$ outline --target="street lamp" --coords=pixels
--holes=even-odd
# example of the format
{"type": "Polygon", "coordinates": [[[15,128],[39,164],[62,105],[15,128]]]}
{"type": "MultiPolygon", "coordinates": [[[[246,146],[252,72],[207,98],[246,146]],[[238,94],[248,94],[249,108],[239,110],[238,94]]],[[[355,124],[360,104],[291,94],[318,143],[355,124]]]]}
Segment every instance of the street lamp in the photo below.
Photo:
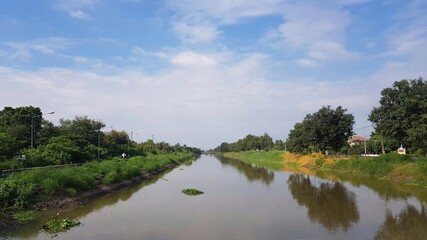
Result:
{"type": "Polygon", "coordinates": [[[44,115],[50,114],[54,114],[53,110],[52,112],[46,113],[43,114],[43,113],[40,115],[36,115],[32,116],[31,121],[31,149],[33,149],[34,145],[33,147],[34,143],[34,118],[41,117],[44,115]]]}

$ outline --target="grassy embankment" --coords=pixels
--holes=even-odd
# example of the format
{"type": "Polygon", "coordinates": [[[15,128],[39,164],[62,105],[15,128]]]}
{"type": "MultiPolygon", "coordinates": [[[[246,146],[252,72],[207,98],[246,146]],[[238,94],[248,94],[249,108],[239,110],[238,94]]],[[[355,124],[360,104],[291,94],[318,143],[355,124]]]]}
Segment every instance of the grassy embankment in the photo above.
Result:
{"type": "Polygon", "coordinates": [[[78,167],[74,167],[57,169],[42,169],[16,173],[4,178],[0,178],[0,213],[5,213],[9,214],[25,210],[31,209],[39,203],[49,201],[55,197],[72,197],[82,192],[94,189],[103,184],[108,185],[131,179],[135,177],[161,169],[171,164],[175,164],[191,158],[195,155],[189,152],[180,152],[178,153],[151,155],[144,157],[133,157],[126,160],[116,159],[99,162],[91,162],[78,167]]]}
{"type": "Polygon", "coordinates": [[[309,173],[314,173],[317,171],[328,171],[376,177],[376,178],[401,182],[406,184],[427,186],[427,157],[419,157],[415,158],[408,155],[399,155],[392,153],[375,157],[353,157],[349,158],[327,157],[321,154],[314,154],[304,155],[294,154],[287,152],[273,151],[271,152],[252,152],[230,153],[225,153],[223,156],[240,160],[244,162],[277,169],[297,170],[309,173]]]}
{"type": "Polygon", "coordinates": [[[245,162],[249,164],[253,164],[269,168],[276,170],[280,170],[282,169],[284,164],[283,157],[284,152],[282,151],[270,151],[266,152],[262,151],[249,151],[245,152],[239,152],[237,153],[233,152],[227,153],[223,153],[224,157],[235,159],[245,162]]]}

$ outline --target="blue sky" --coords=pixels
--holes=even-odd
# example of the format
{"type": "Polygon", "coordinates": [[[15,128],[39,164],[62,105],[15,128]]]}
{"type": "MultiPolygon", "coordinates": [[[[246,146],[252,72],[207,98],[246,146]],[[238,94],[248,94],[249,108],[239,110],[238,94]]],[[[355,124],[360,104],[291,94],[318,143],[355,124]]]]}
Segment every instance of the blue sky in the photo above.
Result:
{"type": "MultiPolygon", "coordinates": [[[[381,90],[397,80],[427,76],[427,2],[423,0],[227,0],[44,0],[37,1],[6,0],[1,3],[0,15],[0,108],[33,105],[56,114],[46,117],[56,123],[61,118],[72,118],[76,115],[99,119],[119,130],[133,131],[136,141],[144,140],[154,135],[156,141],[178,142],[207,149],[215,147],[223,141],[232,142],[248,134],[262,134],[267,131],[274,139],[285,139],[290,129],[308,113],[314,112],[324,105],[336,106],[341,105],[356,116],[356,129],[370,125],[366,118],[372,108],[378,104],[381,90]]],[[[368,137],[371,128],[364,128],[355,132],[368,137]]]]}

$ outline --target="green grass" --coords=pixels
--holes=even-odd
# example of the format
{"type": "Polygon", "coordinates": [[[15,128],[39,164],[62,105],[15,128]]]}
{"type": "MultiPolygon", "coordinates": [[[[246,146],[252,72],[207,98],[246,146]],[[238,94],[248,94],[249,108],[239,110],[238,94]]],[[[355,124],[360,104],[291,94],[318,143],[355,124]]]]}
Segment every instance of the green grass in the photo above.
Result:
{"type": "MultiPolygon", "coordinates": [[[[335,164],[324,165],[327,159],[312,159],[313,163],[308,165],[310,169],[316,170],[346,173],[376,177],[378,179],[383,179],[392,180],[405,183],[406,184],[427,186],[427,157],[420,157],[414,158],[409,155],[399,155],[395,153],[390,153],[376,157],[356,157],[349,159],[338,160],[335,164]]],[[[283,168],[283,151],[258,152],[252,151],[247,152],[231,153],[224,153],[224,157],[236,159],[247,163],[279,170],[283,168]]],[[[286,163],[291,165],[294,163],[286,163]]]]}
{"type": "Polygon", "coordinates": [[[413,162],[408,155],[387,154],[377,157],[368,157],[366,158],[358,157],[348,160],[342,160],[337,162],[333,168],[334,169],[344,171],[357,173],[365,175],[376,176],[381,177],[385,176],[390,173],[398,166],[409,164],[413,162]]]}
{"type": "Polygon", "coordinates": [[[284,152],[282,151],[270,151],[266,152],[262,151],[245,151],[247,152],[231,153],[224,153],[224,157],[235,159],[251,164],[255,164],[256,165],[265,167],[276,170],[281,170],[284,164],[283,161],[283,156],[284,152]]]}
{"type": "Polygon", "coordinates": [[[72,219],[65,218],[65,219],[52,218],[51,220],[45,222],[42,227],[45,230],[49,233],[53,234],[55,233],[64,232],[72,228],[73,227],[79,226],[81,224],[80,221],[72,219]]]}
{"type": "Polygon", "coordinates": [[[36,219],[37,215],[37,212],[34,210],[29,210],[25,211],[19,212],[13,214],[13,218],[17,220],[20,224],[26,223],[35,219],[36,219]]]}
{"type": "Polygon", "coordinates": [[[42,169],[23,172],[13,174],[5,178],[0,179],[0,211],[5,212],[15,212],[29,209],[35,204],[39,202],[49,200],[49,198],[59,194],[66,194],[70,196],[74,196],[81,192],[95,188],[99,184],[112,184],[138,176],[145,172],[148,173],[170,164],[191,158],[193,154],[189,152],[178,152],[169,154],[149,155],[145,157],[134,157],[126,160],[118,159],[110,160],[99,162],[91,162],[78,167],[73,167],[57,169],[42,169]]]}
{"type": "Polygon", "coordinates": [[[204,194],[204,192],[196,189],[183,189],[182,192],[183,193],[190,196],[194,196],[204,194]]]}

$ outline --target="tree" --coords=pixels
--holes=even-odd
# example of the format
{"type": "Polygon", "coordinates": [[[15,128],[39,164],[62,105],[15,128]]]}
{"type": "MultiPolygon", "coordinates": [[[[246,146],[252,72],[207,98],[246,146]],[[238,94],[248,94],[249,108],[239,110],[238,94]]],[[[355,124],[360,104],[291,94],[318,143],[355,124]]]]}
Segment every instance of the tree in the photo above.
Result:
{"type": "Polygon", "coordinates": [[[0,132],[0,160],[8,159],[13,157],[13,156],[19,149],[17,145],[17,140],[13,137],[12,137],[5,133],[0,132]]]}
{"type": "Polygon", "coordinates": [[[75,145],[79,147],[82,154],[78,159],[73,159],[73,161],[87,161],[96,158],[98,153],[101,150],[97,147],[100,140],[102,133],[100,130],[106,125],[102,121],[90,119],[86,116],[77,116],[72,120],[68,120],[60,119],[59,131],[61,136],[67,137],[69,139],[74,142],[75,145]]]}
{"type": "Polygon", "coordinates": [[[63,164],[83,162],[83,161],[86,156],[81,150],[73,141],[63,135],[58,137],[54,137],[49,140],[48,144],[40,146],[34,149],[28,149],[23,151],[24,154],[29,156],[26,164],[32,167],[37,166],[41,166],[63,164]]]}
{"type": "Polygon", "coordinates": [[[214,151],[221,152],[228,152],[230,151],[229,144],[226,142],[224,142],[219,145],[221,146],[218,146],[218,147],[214,149],[214,151]]]}
{"type": "Polygon", "coordinates": [[[374,124],[375,132],[381,136],[385,140],[395,141],[409,148],[410,151],[420,150],[427,153],[427,82],[422,78],[417,79],[413,79],[397,81],[391,87],[383,89],[381,92],[380,106],[374,107],[369,116],[369,120],[374,124]]]}
{"type": "Polygon", "coordinates": [[[17,140],[18,148],[22,148],[30,146],[31,128],[31,123],[33,118],[34,133],[36,136],[42,127],[41,123],[43,119],[41,109],[37,107],[27,106],[29,107],[17,107],[19,108],[5,107],[0,113],[0,132],[2,132],[17,140]]]}
{"type": "Polygon", "coordinates": [[[349,137],[353,135],[354,115],[345,113],[347,110],[339,106],[334,110],[329,106],[323,106],[320,110],[313,114],[307,114],[303,121],[300,123],[296,123],[289,135],[288,140],[289,150],[293,152],[305,153],[315,151],[325,152],[330,150],[337,151],[347,144],[345,143],[349,137]]]}
{"type": "Polygon", "coordinates": [[[127,152],[128,145],[130,141],[129,135],[124,131],[121,131],[113,130],[105,133],[103,137],[103,147],[107,148],[108,150],[109,155],[114,156],[120,156],[122,153],[127,152]]]}
{"type": "Polygon", "coordinates": [[[259,150],[263,150],[267,151],[272,149],[273,147],[273,142],[272,138],[267,134],[269,133],[265,133],[261,136],[257,136],[250,134],[249,134],[242,139],[240,139],[236,142],[232,143],[228,143],[224,142],[219,146],[214,149],[215,151],[222,152],[235,152],[244,151],[259,150]]]}
{"type": "Polygon", "coordinates": [[[66,136],[75,142],[78,146],[83,147],[90,144],[97,146],[99,138],[100,130],[106,125],[102,121],[90,119],[86,116],[77,116],[72,120],[68,120],[60,119],[60,124],[59,128],[60,134],[66,136]]]}

